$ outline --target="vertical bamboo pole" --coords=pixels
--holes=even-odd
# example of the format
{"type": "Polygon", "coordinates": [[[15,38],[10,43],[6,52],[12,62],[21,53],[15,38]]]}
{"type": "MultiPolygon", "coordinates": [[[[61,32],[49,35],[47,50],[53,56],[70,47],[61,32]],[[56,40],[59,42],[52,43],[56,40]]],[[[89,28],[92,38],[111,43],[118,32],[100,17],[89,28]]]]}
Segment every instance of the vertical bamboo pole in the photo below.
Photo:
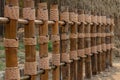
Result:
{"type": "Polygon", "coordinates": [[[101,59],[102,55],[102,45],[101,36],[102,38],[101,29],[102,31],[101,26],[102,28],[101,23],[101,17],[98,13],[97,20],[98,20],[97,31],[97,35],[98,33],[97,37],[96,41],[97,39],[97,47],[98,55],[97,53],[98,63],[97,61],[98,67],[98,73],[102,72],[101,71],[102,63],[102,57],[101,59]]]}
{"type": "Polygon", "coordinates": [[[5,17],[9,17],[10,20],[9,23],[8,22],[5,26],[5,39],[4,43],[5,47],[6,63],[5,76],[5,80],[20,80],[20,75],[18,67],[18,63],[17,52],[18,43],[17,36],[17,20],[19,17],[19,8],[17,8],[18,6],[18,0],[8,0],[10,1],[6,1],[9,3],[6,3],[5,10],[6,11],[8,8],[8,7],[13,9],[14,8],[16,7],[16,12],[11,12],[13,13],[9,12],[5,13],[5,17]],[[7,13],[8,13],[11,15],[7,15],[7,13]],[[17,17],[12,17],[15,16],[17,17]],[[5,44],[7,43],[8,45],[5,44]]]}
{"type": "MultiPolygon", "coordinates": [[[[5,0],[1,0],[0,3],[0,16],[4,16],[4,10],[5,0]]],[[[0,35],[3,36],[3,32],[4,28],[3,29],[3,24],[0,24],[1,29],[0,30],[0,35]]]]}
{"type": "Polygon", "coordinates": [[[35,33],[35,28],[34,24],[35,16],[34,1],[32,0],[25,0],[24,3],[23,13],[23,17],[24,19],[28,19],[29,20],[27,26],[26,24],[24,30],[25,28],[25,36],[24,40],[25,48],[25,70],[24,70],[26,75],[30,75],[31,79],[30,77],[30,80],[36,80],[37,69],[36,58],[36,51],[35,44],[36,46],[35,33]]]}
{"type": "Polygon", "coordinates": [[[112,61],[112,57],[114,45],[114,24],[115,26],[114,22],[114,18],[112,16],[111,19],[111,24],[110,28],[111,34],[110,41],[111,39],[110,44],[111,44],[110,57],[110,61],[109,59],[110,63],[110,67],[114,66],[113,65],[112,61]]]}
{"type": "Polygon", "coordinates": [[[67,63],[63,66],[61,66],[62,79],[60,80],[70,80],[71,73],[70,72],[70,61],[69,46],[69,24],[67,23],[69,20],[69,14],[68,7],[67,9],[64,5],[63,7],[62,5],[60,15],[60,20],[65,21],[65,25],[61,25],[60,31],[61,35],[61,61],[67,63]]]}
{"type": "Polygon", "coordinates": [[[110,19],[109,16],[106,20],[107,23],[106,28],[106,46],[107,50],[106,55],[106,68],[109,68],[110,62],[109,64],[110,52],[110,19]]]}
{"type": "Polygon", "coordinates": [[[71,63],[71,71],[73,72],[70,72],[74,74],[73,75],[72,80],[77,80],[77,24],[75,22],[79,21],[78,20],[78,18],[77,13],[76,13],[72,11],[70,13],[70,21],[74,22],[74,23],[74,24],[70,26],[70,59],[73,60],[73,63],[71,63]]]}
{"type": "Polygon", "coordinates": [[[94,12],[92,16],[91,14],[92,17],[91,17],[93,25],[91,25],[91,48],[92,46],[91,51],[93,55],[92,56],[92,63],[91,61],[92,65],[92,74],[95,75],[97,74],[97,66],[98,68],[97,63],[97,58],[96,45],[96,35],[97,21],[97,14],[96,16],[94,12]]]}
{"type": "MultiPolygon", "coordinates": [[[[56,56],[58,58],[58,62],[59,60],[60,61],[60,57],[59,53],[60,54],[59,50],[60,52],[60,44],[59,40],[60,42],[59,31],[59,27],[58,23],[59,19],[58,9],[58,5],[56,4],[52,4],[50,7],[50,20],[52,20],[56,23],[52,25],[52,35],[53,49],[53,56],[51,57],[53,57],[53,61],[55,61],[55,56],[54,55],[58,55],[57,54],[59,55],[59,57],[56,56]]],[[[53,64],[57,67],[53,70],[53,73],[52,71],[53,77],[52,76],[53,80],[57,80],[60,79],[60,65],[59,67],[60,63],[60,62],[59,63],[57,62],[59,65],[57,65],[53,64]]]]}
{"type": "Polygon", "coordinates": [[[103,51],[102,56],[102,71],[106,70],[105,69],[105,59],[106,47],[105,41],[106,33],[105,32],[106,20],[105,21],[106,16],[102,16],[102,22],[103,24],[101,30],[102,28],[102,35],[103,33],[102,38],[102,47],[103,51]]]}
{"type": "Polygon", "coordinates": [[[91,23],[90,25],[91,21],[90,18],[91,20],[90,15],[91,14],[85,14],[85,18],[87,23],[85,27],[85,53],[87,56],[85,60],[85,77],[87,78],[91,78],[92,76],[91,62],[91,47],[90,49],[91,44],[90,33],[90,29],[91,23]]]}
{"type": "Polygon", "coordinates": [[[40,44],[39,52],[40,60],[39,64],[40,62],[39,66],[40,64],[40,69],[43,69],[44,71],[44,73],[40,75],[40,80],[48,80],[49,78],[48,79],[49,75],[48,76],[49,71],[48,68],[49,70],[49,61],[48,56],[49,58],[48,53],[48,43],[49,39],[48,32],[48,14],[47,3],[45,2],[40,2],[42,3],[38,3],[37,15],[37,19],[43,20],[43,24],[41,25],[39,25],[39,46],[40,44]],[[44,64],[45,60],[43,59],[48,59],[46,64],[45,62],[44,64]],[[47,64],[46,66],[41,66],[44,65],[47,64]]]}
{"type": "Polygon", "coordinates": [[[85,23],[85,19],[84,10],[79,10],[78,13],[79,13],[78,17],[78,21],[82,23],[79,25],[78,26],[78,55],[80,58],[80,60],[78,60],[78,73],[77,74],[78,78],[76,79],[81,80],[85,79],[84,78],[83,73],[84,73],[83,68],[84,70],[83,66],[84,68],[84,60],[86,56],[85,57],[84,47],[85,49],[84,40],[84,35],[85,23]]]}

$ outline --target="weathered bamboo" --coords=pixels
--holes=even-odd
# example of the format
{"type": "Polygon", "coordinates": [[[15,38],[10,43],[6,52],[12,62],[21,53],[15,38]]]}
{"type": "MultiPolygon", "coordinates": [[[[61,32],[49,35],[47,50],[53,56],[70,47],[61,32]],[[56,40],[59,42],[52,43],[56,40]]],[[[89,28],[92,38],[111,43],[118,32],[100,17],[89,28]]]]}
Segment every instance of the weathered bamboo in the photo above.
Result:
{"type": "Polygon", "coordinates": [[[106,35],[105,35],[105,27],[106,27],[106,23],[103,21],[103,16],[102,17],[103,24],[101,28],[102,34],[104,34],[102,37],[102,45],[103,45],[102,48],[103,49],[102,57],[101,57],[102,58],[102,71],[105,71],[105,53],[106,53],[106,47],[105,47],[105,37],[106,35]],[[104,46],[104,47],[103,47],[104,46]]]}
{"type": "MultiPolygon", "coordinates": [[[[17,30],[16,32],[17,28],[17,18],[12,17],[8,16],[6,16],[10,18],[9,21],[10,22],[5,25],[5,39],[9,40],[8,41],[8,45],[9,43],[8,47],[6,44],[5,47],[6,63],[5,76],[5,80],[20,80],[20,75],[18,69],[19,71],[18,67],[18,63],[17,52],[17,47],[19,46],[14,46],[14,39],[15,41],[15,45],[19,43],[17,42],[16,44],[16,41],[18,41],[17,38],[17,30]],[[10,42],[10,41],[13,41],[11,45],[10,42]]],[[[13,7],[18,6],[18,0],[9,0],[7,4],[6,3],[6,7],[7,5],[12,8],[13,7]]],[[[11,15],[18,15],[17,13],[12,14],[11,12],[11,15]]],[[[16,17],[20,18],[18,16],[16,17]]],[[[7,41],[4,42],[7,43],[7,41]]],[[[19,11],[18,12],[19,14],[19,11]]]]}
{"type": "MultiPolygon", "coordinates": [[[[35,25],[34,21],[35,17],[35,13],[36,12],[32,11],[33,13],[32,12],[32,17],[30,16],[26,17],[28,16],[24,16],[22,17],[29,20],[27,26],[26,24],[24,28],[25,30],[25,36],[24,40],[25,48],[25,73],[26,75],[30,75],[30,80],[36,80],[36,76],[37,72],[36,74],[37,70],[36,57],[36,51],[35,44],[37,44],[33,42],[33,45],[32,43],[28,43],[25,39],[28,39],[28,42],[31,38],[33,40],[34,39],[35,41],[35,30],[34,23],[35,25]]],[[[34,1],[32,0],[28,0],[30,1],[24,1],[24,9],[28,9],[29,8],[31,10],[34,10],[34,1]]],[[[30,13],[25,13],[23,10],[23,15],[28,14],[30,13]]],[[[30,42],[32,42],[31,40],[30,42]]]]}
{"type": "MultiPolygon", "coordinates": [[[[78,26],[75,22],[74,24],[70,26],[70,59],[73,60],[73,63],[69,64],[72,66],[70,67],[71,73],[74,75],[71,75],[71,80],[77,80],[77,62],[78,64],[77,57],[77,28],[78,26]]],[[[77,19],[78,15],[77,17],[77,13],[74,12],[70,12],[70,21],[76,22],[77,20],[78,22],[78,18],[77,19]],[[77,18],[74,19],[73,15],[74,16],[77,18]]]]}
{"type": "MultiPolygon", "coordinates": [[[[38,4],[37,17],[38,21],[39,19],[43,20],[43,24],[41,25],[39,25],[39,38],[41,37],[45,37],[46,40],[47,38],[47,41],[43,43],[42,44],[42,39],[41,41],[39,40],[39,46],[40,44],[39,53],[40,61],[42,61],[42,59],[48,58],[48,41],[49,41],[48,34],[48,14],[47,3],[46,2],[42,3],[43,2],[39,3],[38,4]],[[43,16],[47,16],[45,17],[43,19],[43,16]],[[44,15],[39,15],[42,14],[44,15]],[[43,13],[44,12],[46,13],[43,13]]],[[[44,73],[40,75],[40,80],[48,80],[49,78],[48,79],[49,73],[48,75],[49,71],[47,68],[47,66],[45,67],[44,68],[42,66],[39,68],[43,68],[43,71],[44,69],[44,73]]],[[[43,62],[39,62],[40,64],[39,65],[47,64],[48,66],[49,61],[49,58],[47,61],[48,63],[43,63],[45,62],[41,63],[43,62]]]]}
{"type": "MultiPolygon", "coordinates": [[[[5,23],[9,22],[9,19],[5,17],[0,17],[0,23],[3,24],[1,23],[5,23]]],[[[28,24],[28,20],[22,19],[18,19],[18,23],[23,24],[28,24]]],[[[38,25],[43,24],[43,21],[39,20],[35,20],[35,24],[38,25]]],[[[59,21],[57,22],[61,25],[64,25],[65,24],[64,21],[59,21]]],[[[54,24],[54,21],[50,21],[49,19],[48,24],[54,24]]],[[[73,23],[74,22],[69,22],[71,21],[67,22],[72,25],[73,23]]],[[[75,22],[79,25],[82,23],[79,22],[75,22]]],[[[86,24],[86,23],[85,22],[85,24],[86,24]]]]}
{"type": "Polygon", "coordinates": [[[69,32],[69,27],[68,20],[69,22],[69,17],[68,6],[66,9],[65,6],[61,6],[60,19],[61,20],[65,21],[66,22],[65,25],[61,25],[60,29],[61,37],[61,61],[66,63],[66,65],[62,66],[61,66],[62,80],[70,80],[70,60],[69,47],[69,34],[68,36],[69,32]],[[63,15],[65,16],[62,16],[63,15]]]}
{"type": "Polygon", "coordinates": [[[93,25],[91,25],[91,47],[92,47],[91,51],[93,55],[92,55],[91,63],[92,63],[92,74],[95,75],[97,74],[97,67],[99,66],[97,65],[97,53],[95,49],[96,49],[96,35],[97,33],[96,33],[96,28],[97,28],[97,15],[95,15],[95,13],[93,13],[93,15],[91,15],[91,19],[92,19],[93,25]],[[96,18],[96,19],[95,19],[96,18]],[[95,21],[96,20],[96,21],[95,21]]]}
{"type": "Polygon", "coordinates": [[[79,15],[78,20],[80,23],[81,21],[81,25],[78,25],[78,55],[80,58],[80,60],[78,60],[78,73],[77,74],[78,78],[76,79],[81,80],[85,79],[84,78],[83,74],[85,73],[83,73],[84,71],[83,72],[84,67],[83,69],[84,65],[84,60],[86,56],[85,55],[85,51],[84,53],[85,48],[84,41],[84,31],[85,27],[84,20],[82,20],[82,17],[85,19],[85,17],[83,16],[80,16],[84,14],[84,11],[83,10],[79,10],[78,13],[79,13],[78,17],[79,15]]]}
{"type": "Polygon", "coordinates": [[[101,44],[102,46],[101,39],[102,33],[101,32],[101,28],[102,28],[101,24],[101,15],[99,13],[97,19],[98,20],[100,20],[100,21],[98,21],[99,23],[97,26],[97,30],[96,28],[97,32],[97,35],[98,33],[96,40],[97,44],[96,42],[97,46],[97,50],[98,54],[97,53],[98,63],[97,61],[98,67],[98,73],[102,72],[101,71],[102,64],[102,60],[101,56],[102,58],[101,54],[102,56],[102,51],[101,44]]]}
{"type": "Polygon", "coordinates": [[[110,60],[109,58],[110,63],[110,67],[114,66],[113,65],[112,61],[113,63],[112,58],[114,45],[114,19],[115,18],[111,17],[111,24],[110,29],[111,33],[110,42],[111,46],[110,55],[110,60]]]}
{"type": "MultiPolygon", "coordinates": [[[[108,68],[109,68],[110,64],[109,57],[110,59],[110,46],[109,48],[110,42],[110,36],[112,35],[106,35],[106,49],[107,47],[106,56],[106,63],[105,67],[108,68]]],[[[109,16],[106,20],[107,24],[106,27],[106,31],[105,29],[106,33],[106,34],[110,34],[110,20],[109,16]]]]}
{"type": "MultiPolygon", "coordinates": [[[[55,21],[55,24],[54,25],[52,25],[52,36],[55,36],[58,37],[58,39],[54,41],[52,41],[53,43],[52,43],[53,44],[53,53],[52,53],[53,55],[59,55],[55,57],[55,56],[53,57],[54,59],[53,59],[54,62],[56,60],[55,58],[59,58],[57,59],[57,64],[56,65],[54,64],[57,67],[53,70],[52,74],[53,74],[53,77],[52,78],[53,78],[53,80],[57,80],[60,79],[60,64],[59,64],[59,61],[60,61],[60,37],[59,37],[59,25],[58,25],[59,16],[58,15],[59,15],[58,6],[57,4],[53,4],[50,6],[50,10],[51,12],[50,12],[50,15],[51,17],[50,18],[51,20],[55,21]],[[56,17],[56,16],[58,16],[56,17]],[[53,15],[54,15],[54,16],[53,15]],[[58,64],[58,65],[57,65],[58,64]]],[[[52,37],[53,39],[54,40],[54,37],[52,37]]]]}
{"type": "Polygon", "coordinates": [[[91,47],[90,49],[91,45],[90,32],[90,27],[91,23],[90,25],[91,21],[90,18],[91,20],[90,15],[91,14],[85,14],[85,17],[87,18],[85,18],[88,23],[85,27],[85,45],[84,43],[85,47],[85,53],[87,56],[85,60],[85,77],[87,78],[91,78],[92,76],[91,62],[91,47]]]}

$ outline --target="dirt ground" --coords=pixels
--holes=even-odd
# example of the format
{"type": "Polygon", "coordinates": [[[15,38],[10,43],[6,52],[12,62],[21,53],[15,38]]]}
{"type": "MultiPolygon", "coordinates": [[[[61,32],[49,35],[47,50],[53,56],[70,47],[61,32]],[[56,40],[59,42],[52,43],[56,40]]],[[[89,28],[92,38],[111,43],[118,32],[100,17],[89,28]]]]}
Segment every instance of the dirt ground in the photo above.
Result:
{"type": "Polygon", "coordinates": [[[97,75],[92,77],[92,79],[84,79],[87,80],[120,80],[120,58],[118,58],[114,60],[113,63],[113,67],[108,69],[104,72],[101,72],[101,73],[97,75]]]}

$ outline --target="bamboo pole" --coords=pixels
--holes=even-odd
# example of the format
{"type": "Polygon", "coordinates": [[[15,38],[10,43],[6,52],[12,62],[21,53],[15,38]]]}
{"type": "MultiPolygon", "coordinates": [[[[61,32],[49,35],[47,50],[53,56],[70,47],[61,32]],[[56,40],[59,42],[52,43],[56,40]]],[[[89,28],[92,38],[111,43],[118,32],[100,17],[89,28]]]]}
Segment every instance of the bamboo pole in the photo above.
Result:
{"type": "Polygon", "coordinates": [[[85,77],[88,78],[88,79],[92,77],[92,67],[91,67],[91,50],[90,50],[90,46],[91,46],[91,39],[90,39],[90,26],[91,24],[90,24],[89,20],[90,21],[90,14],[85,14],[86,16],[85,16],[86,18],[85,18],[88,23],[88,24],[85,26],[85,54],[87,55],[86,59],[85,59],[85,77]],[[88,17],[89,16],[89,17],[88,17]],[[89,19],[88,18],[89,18],[89,19]]]}
{"type": "MultiPolygon", "coordinates": [[[[110,60],[109,62],[110,54],[110,45],[109,47],[110,43],[110,36],[112,35],[106,35],[106,46],[107,50],[106,55],[106,66],[105,64],[106,69],[108,69],[110,65],[110,60]]],[[[107,22],[106,29],[106,34],[110,34],[110,19],[111,18],[107,17],[106,22],[107,22]]]]}
{"type": "MultiPolygon", "coordinates": [[[[14,43],[15,40],[15,44],[16,45],[17,44],[16,41],[18,41],[17,38],[17,30],[16,32],[17,28],[17,19],[13,17],[7,16],[8,17],[10,18],[9,24],[8,22],[5,26],[5,40],[6,38],[8,40],[8,44],[10,45],[7,46],[6,44],[5,47],[6,63],[5,76],[5,78],[7,80],[11,80],[15,79],[16,80],[20,80],[20,75],[18,67],[18,64],[17,51],[18,48],[17,47],[19,46],[14,46],[13,42],[14,43]],[[9,43],[10,42],[12,42],[12,44],[9,43]],[[14,76],[16,77],[13,77],[14,76]]],[[[18,0],[9,0],[7,4],[6,3],[6,7],[7,5],[12,8],[13,7],[18,6],[18,0]]],[[[17,15],[17,13],[12,14],[15,15],[17,15]]],[[[7,43],[7,41],[4,42],[7,43]]],[[[18,15],[17,17],[19,18],[18,15]]],[[[19,14],[19,11],[18,12],[19,14]]]]}
{"type": "MultiPolygon", "coordinates": [[[[77,57],[77,29],[78,25],[76,23],[70,26],[70,57],[72,61],[73,59],[73,63],[70,64],[71,68],[70,66],[71,73],[74,75],[71,75],[71,80],[77,80],[77,62],[78,64],[77,57]]],[[[70,12],[70,20],[74,22],[78,21],[77,16],[78,18],[77,13],[74,12],[70,12]],[[74,18],[73,15],[74,16],[76,16],[75,20],[74,18]]]]}
{"type": "Polygon", "coordinates": [[[102,51],[101,44],[102,46],[101,39],[101,26],[102,28],[101,23],[101,16],[98,14],[99,15],[97,19],[100,19],[100,24],[97,25],[97,35],[98,33],[97,37],[96,42],[97,40],[97,49],[98,55],[97,53],[98,63],[97,61],[98,67],[98,73],[102,72],[101,71],[102,62],[101,64],[102,57],[101,59],[102,51]]]}
{"type": "Polygon", "coordinates": [[[93,21],[93,25],[91,25],[91,47],[93,48],[91,49],[92,51],[91,51],[93,55],[92,55],[92,60],[91,60],[91,63],[92,63],[92,74],[95,75],[97,74],[97,71],[98,70],[97,67],[99,66],[97,65],[97,53],[95,49],[96,49],[96,36],[94,36],[94,34],[96,35],[97,33],[96,33],[96,28],[97,28],[97,20],[96,19],[98,18],[96,17],[97,15],[94,12],[93,15],[91,15],[91,16],[93,20],[92,21],[93,21]],[[96,19],[95,18],[96,18],[96,19]],[[96,21],[95,21],[96,20],[96,21]],[[93,36],[92,36],[93,35],[93,36]]]}
{"type": "Polygon", "coordinates": [[[114,41],[114,25],[115,27],[114,23],[114,19],[115,18],[111,17],[111,25],[110,29],[112,36],[111,34],[110,41],[111,39],[110,44],[111,44],[110,57],[110,61],[109,59],[110,63],[110,67],[113,67],[112,57],[113,53],[114,41]]]}
{"type": "MultiPolygon", "coordinates": [[[[103,30],[101,30],[104,35],[103,37],[102,35],[102,45],[104,46],[101,46],[105,49],[103,49],[102,58],[102,71],[105,71],[105,55],[106,51],[105,42],[105,35],[106,37],[105,33],[105,29],[106,25],[104,21],[101,29],[103,30]]],[[[103,17],[102,15],[102,19],[103,21],[103,17]]]]}
{"type": "MultiPolygon", "coordinates": [[[[51,10],[50,15],[51,16],[50,19],[55,21],[55,23],[56,24],[52,25],[52,36],[54,36],[59,37],[59,39],[58,39],[54,41],[53,41],[52,45],[53,43],[53,55],[59,55],[60,55],[60,40],[59,33],[59,25],[58,24],[59,18],[58,14],[59,16],[58,9],[58,5],[54,4],[53,3],[50,7],[50,12],[51,10]],[[54,12],[51,11],[52,9],[53,11],[54,12]],[[54,15],[54,16],[53,17],[53,15],[54,15]]],[[[60,79],[60,63],[59,65],[55,65],[56,67],[53,71],[53,73],[52,71],[53,77],[52,76],[53,80],[57,80],[60,79]]],[[[59,58],[57,57],[59,61],[60,61],[60,57],[60,56],[59,57],[59,58]]],[[[55,58],[54,56],[53,58],[55,58]]],[[[53,38],[54,38],[55,37],[53,37],[53,38]]],[[[53,61],[54,61],[54,60],[53,59],[53,61]]],[[[57,62],[57,64],[58,64],[58,63],[57,62]]]]}
{"type": "Polygon", "coordinates": [[[36,74],[37,70],[36,57],[36,48],[35,47],[36,43],[34,42],[33,41],[34,41],[35,41],[35,30],[34,23],[35,25],[34,21],[35,17],[35,12],[33,11],[34,9],[34,1],[32,0],[28,0],[30,1],[24,1],[24,9],[25,9],[23,12],[23,15],[24,18],[29,20],[27,26],[26,24],[24,28],[25,30],[25,36],[24,40],[25,48],[25,73],[26,75],[30,75],[30,77],[31,75],[30,80],[36,80],[36,76],[37,72],[36,74]],[[26,11],[26,9],[28,9],[29,8],[32,14],[33,15],[28,16],[26,16],[31,13],[26,13],[24,11],[26,11]],[[28,42],[31,38],[32,41],[31,41],[30,40],[31,43],[28,43],[27,44],[27,40],[28,38],[28,42]],[[26,14],[27,14],[25,17],[24,15],[26,14]],[[33,42],[34,43],[32,45],[32,43],[32,42],[33,42]]]}
{"type": "MultiPolygon", "coordinates": [[[[47,3],[45,2],[40,2],[42,3],[38,3],[37,15],[37,19],[40,20],[38,19],[43,20],[43,24],[41,25],[39,25],[39,46],[40,44],[39,53],[40,61],[42,61],[42,59],[48,58],[48,41],[49,41],[48,34],[48,14],[47,3]],[[41,37],[44,37],[46,41],[45,42],[41,39],[44,39],[41,37]],[[43,41],[43,43],[41,42],[43,41]],[[43,13],[44,12],[46,13],[43,13]],[[41,15],[42,14],[44,15],[41,15]]],[[[41,66],[40,68],[44,70],[44,73],[40,75],[40,80],[48,80],[49,78],[48,79],[49,75],[49,71],[47,67],[48,65],[49,67],[49,58],[47,61],[47,63],[44,63],[44,60],[43,62],[39,62],[40,64],[38,65],[42,65],[45,64],[43,65],[47,64],[46,67],[41,66]]]]}
{"type": "Polygon", "coordinates": [[[69,24],[67,23],[69,20],[69,15],[68,8],[64,7],[66,6],[61,6],[60,19],[61,20],[65,21],[66,22],[65,25],[61,25],[60,29],[61,39],[61,61],[67,63],[63,66],[61,66],[61,73],[62,75],[61,74],[62,78],[61,80],[70,80],[71,73],[70,70],[70,61],[69,46],[69,24]]]}
{"type": "Polygon", "coordinates": [[[84,65],[84,60],[86,56],[85,55],[84,48],[85,50],[84,39],[84,35],[85,23],[84,25],[85,20],[84,22],[85,17],[83,16],[84,19],[82,20],[81,14],[82,16],[84,13],[84,11],[83,10],[79,10],[78,13],[79,13],[78,17],[79,15],[78,20],[80,23],[81,21],[81,25],[78,25],[78,55],[80,58],[80,60],[78,60],[78,73],[77,74],[78,78],[76,79],[81,80],[85,79],[84,78],[83,73],[84,75],[84,67],[83,69],[84,65]]]}

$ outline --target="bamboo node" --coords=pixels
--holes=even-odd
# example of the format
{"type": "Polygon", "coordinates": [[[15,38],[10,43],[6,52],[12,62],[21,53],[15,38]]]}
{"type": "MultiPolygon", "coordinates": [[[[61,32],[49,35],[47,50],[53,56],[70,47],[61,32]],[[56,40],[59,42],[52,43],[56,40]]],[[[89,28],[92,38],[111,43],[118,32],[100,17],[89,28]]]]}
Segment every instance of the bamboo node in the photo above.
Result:
{"type": "Polygon", "coordinates": [[[44,9],[38,8],[37,15],[37,19],[41,20],[48,21],[48,9],[44,9]]]}
{"type": "Polygon", "coordinates": [[[52,64],[58,66],[56,65],[60,65],[60,54],[52,54],[52,64]]]}
{"type": "Polygon", "coordinates": [[[58,9],[50,9],[50,20],[55,21],[59,21],[59,13],[58,9]]]}
{"type": "Polygon", "coordinates": [[[102,35],[101,33],[97,33],[98,38],[99,37],[103,37],[104,35],[105,34],[102,35]]]}
{"type": "Polygon", "coordinates": [[[81,57],[85,57],[85,50],[84,49],[80,49],[76,52],[78,52],[78,56],[81,57]]]}
{"type": "Polygon", "coordinates": [[[91,47],[87,48],[85,48],[85,54],[91,54],[91,47]]]}
{"type": "Polygon", "coordinates": [[[19,7],[17,6],[12,6],[6,5],[5,8],[4,13],[5,15],[4,16],[9,18],[12,19],[18,20],[19,18],[19,7]]]}
{"type": "Polygon", "coordinates": [[[36,75],[37,73],[37,62],[25,62],[24,73],[24,74],[29,75],[36,75]]]}
{"type": "Polygon", "coordinates": [[[115,19],[111,19],[111,24],[114,26],[115,25],[114,20],[115,19]]]}
{"type": "Polygon", "coordinates": [[[62,53],[62,62],[70,63],[70,55],[67,53],[62,53]]]}
{"type": "Polygon", "coordinates": [[[5,70],[5,80],[20,80],[20,75],[19,68],[17,67],[7,67],[5,70]]]}
{"type": "Polygon", "coordinates": [[[36,38],[24,38],[24,45],[36,45],[36,38]]]}
{"type": "Polygon", "coordinates": [[[106,19],[107,22],[106,22],[109,26],[111,23],[111,19],[109,18],[106,19]]]}
{"type": "Polygon", "coordinates": [[[107,22],[106,17],[107,16],[102,16],[102,20],[105,25],[106,25],[107,22]]]}
{"type": "Polygon", "coordinates": [[[74,12],[70,12],[70,17],[69,15],[70,21],[77,22],[78,22],[78,14],[77,14],[74,12]]]}
{"type": "Polygon", "coordinates": [[[69,22],[69,12],[61,12],[60,15],[60,20],[62,20],[68,22],[69,22]]]}
{"type": "Polygon", "coordinates": [[[114,48],[114,43],[109,44],[111,45],[111,48],[114,48]]]}
{"type": "Polygon", "coordinates": [[[79,36],[75,33],[71,33],[70,36],[70,38],[77,38],[79,36]]]}
{"type": "Polygon", "coordinates": [[[49,64],[49,57],[42,57],[44,58],[40,58],[40,60],[39,65],[40,63],[39,68],[41,69],[45,69],[43,70],[48,69],[50,69],[49,64]]]}
{"type": "Polygon", "coordinates": [[[78,20],[79,22],[83,22],[84,24],[85,20],[85,14],[82,14],[78,15],[78,20]]]}
{"type": "Polygon", "coordinates": [[[51,36],[52,42],[60,41],[60,36],[56,35],[53,35],[51,36]]]}
{"type": "Polygon", "coordinates": [[[106,47],[106,49],[110,50],[111,48],[111,44],[107,44],[106,47]]]}
{"type": "Polygon", "coordinates": [[[61,34],[61,40],[65,40],[69,39],[69,36],[65,33],[63,34],[61,34]]]}
{"type": "Polygon", "coordinates": [[[102,50],[101,45],[98,45],[97,47],[97,51],[101,52],[102,50]]]}
{"type": "Polygon", "coordinates": [[[91,15],[91,20],[92,22],[97,24],[97,16],[91,15]]]}
{"type": "Polygon", "coordinates": [[[91,33],[91,37],[97,37],[97,34],[95,33],[91,33]]]}
{"type": "Polygon", "coordinates": [[[98,47],[95,46],[91,47],[91,51],[92,53],[96,53],[97,52],[97,48],[98,47]]]}
{"type": "Polygon", "coordinates": [[[106,33],[106,36],[111,36],[111,33],[106,33]]]}
{"type": "Polygon", "coordinates": [[[97,21],[100,25],[102,23],[101,18],[101,16],[97,16],[97,21]]]}
{"type": "Polygon", "coordinates": [[[5,39],[4,37],[4,46],[7,47],[18,47],[19,43],[18,39],[5,39]]]}
{"type": "Polygon", "coordinates": [[[85,33],[85,37],[89,37],[88,38],[90,37],[90,33],[85,33]]]}
{"type": "Polygon", "coordinates": [[[115,35],[114,32],[111,32],[111,36],[114,36],[115,35]]]}
{"type": "Polygon", "coordinates": [[[77,60],[78,57],[77,52],[78,51],[70,51],[70,59],[75,60],[77,60]]]}
{"type": "Polygon", "coordinates": [[[85,34],[83,33],[78,33],[78,38],[84,38],[85,36],[85,34]]]}
{"type": "Polygon", "coordinates": [[[85,21],[89,23],[91,23],[91,15],[87,14],[85,14],[85,21]]]}
{"type": "Polygon", "coordinates": [[[108,50],[106,48],[106,44],[104,44],[106,43],[102,44],[102,48],[104,52],[105,51],[108,50]]]}
{"type": "Polygon", "coordinates": [[[35,20],[35,9],[33,8],[23,8],[23,18],[29,20],[35,20]]]}
{"type": "Polygon", "coordinates": [[[106,37],[106,33],[101,33],[101,37],[106,37]]]}
{"type": "Polygon", "coordinates": [[[50,42],[49,41],[49,37],[47,36],[48,37],[44,36],[40,36],[38,40],[39,43],[42,44],[50,42]]]}

